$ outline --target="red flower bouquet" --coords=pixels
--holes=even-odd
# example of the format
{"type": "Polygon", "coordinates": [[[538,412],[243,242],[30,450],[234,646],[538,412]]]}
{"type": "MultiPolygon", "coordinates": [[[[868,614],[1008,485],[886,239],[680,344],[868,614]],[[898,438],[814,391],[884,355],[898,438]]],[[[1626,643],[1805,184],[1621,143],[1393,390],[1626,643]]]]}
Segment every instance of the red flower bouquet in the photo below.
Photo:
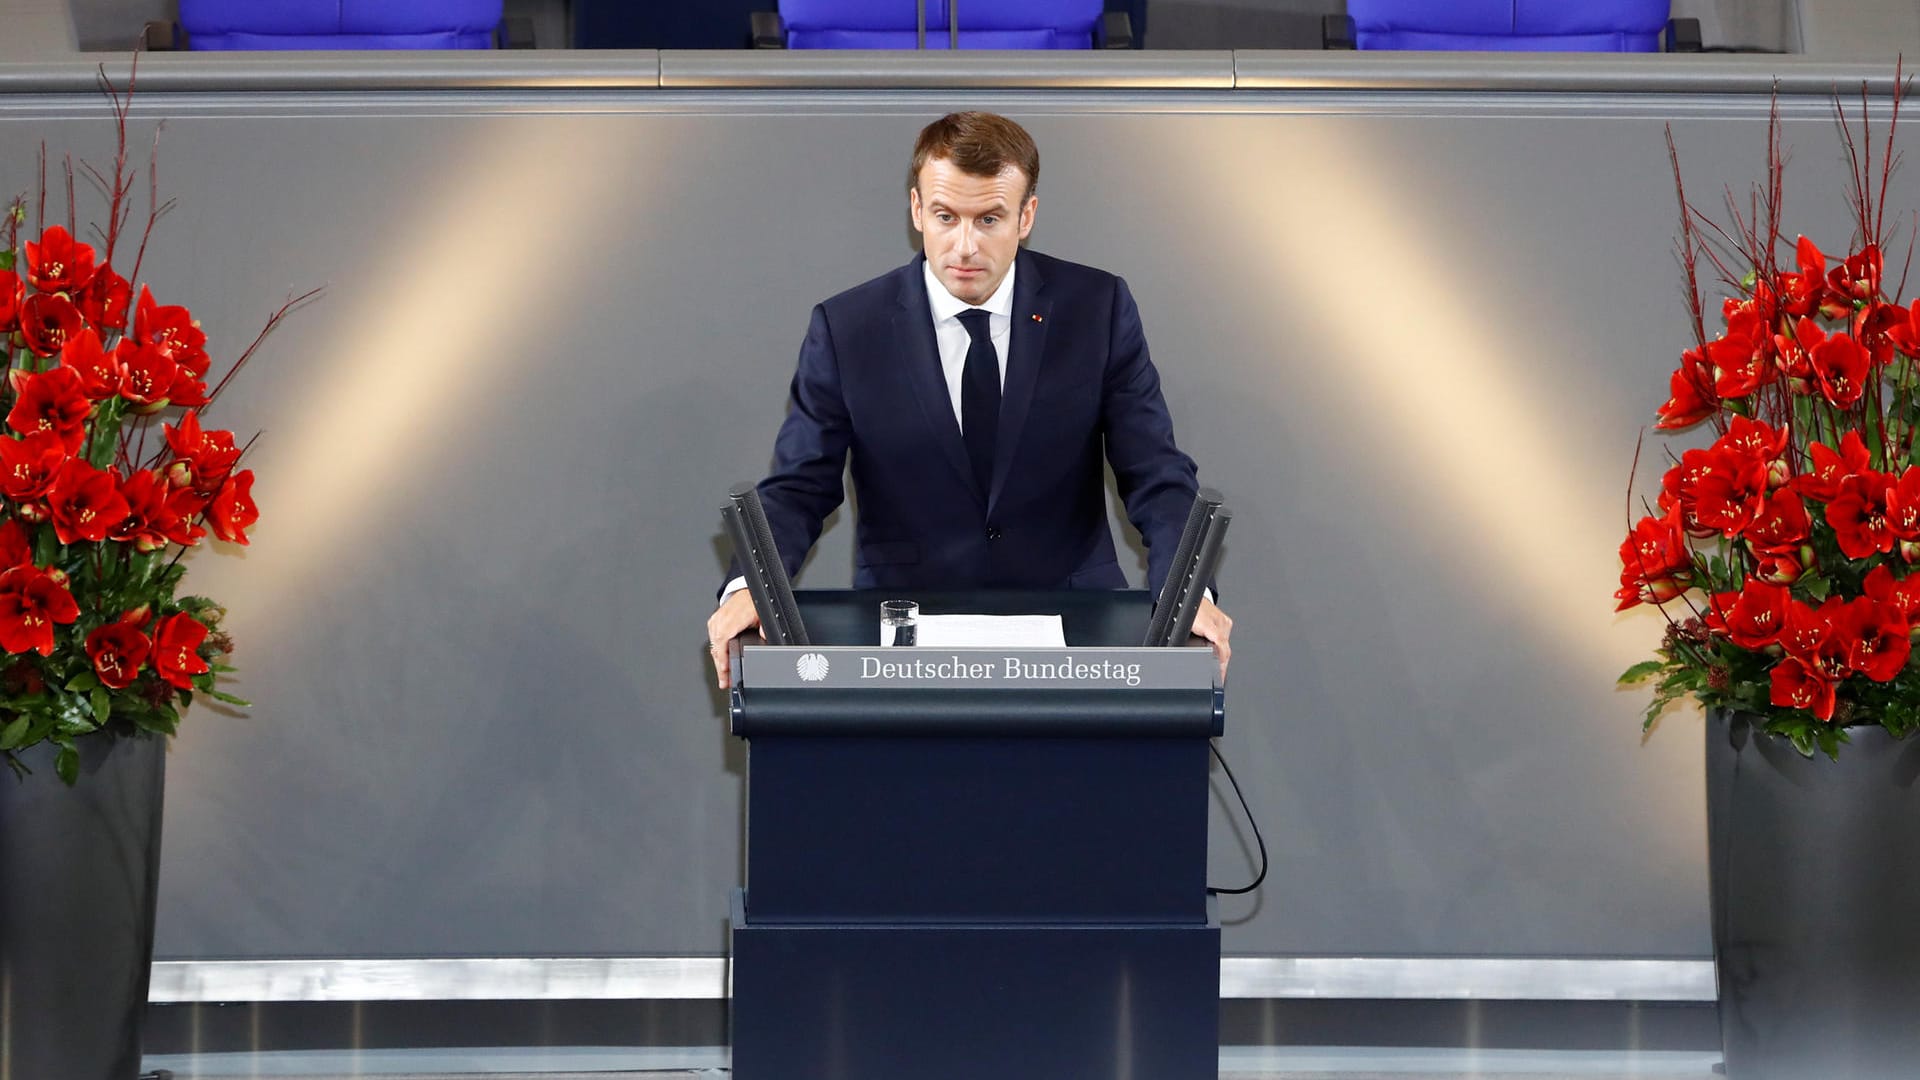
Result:
{"type": "Polygon", "coordinates": [[[1656,658],[1630,667],[1621,682],[1651,682],[1655,691],[1645,719],[1649,727],[1669,703],[1689,694],[1707,707],[1742,711],[1801,750],[1836,755],[1848,725],[1881,725],[1898,737],[1920,726],[1920,670],[1911,644],[1920,636],[1920,336],[1920,302],[1908,309],[1898,298],[1906,273],[1885,258],[1886,188],[1898,160],[1892,145],[1903,89],[1896,78],[1891,120],[1877,148],[1864,99],[1857,129],[1835,102],[1850,169],[1850,208],[1857,232],[1845,257],[1831,257],[1806,236],[1788,243],[1781,228],[1783,165],[1777,107],[1770,122],[1767,177],[1744,208],[1730,197],[1727,222],[1716,222],[1688,201],[1669,135],[1680,208],[1679,252],[1696,345],[1684,352],[1654,426],[1668,431],[1706,426],[1715,438],[1669,458],[1658,495],[1622,542],[1618,609],[1659,604],[1669,624],[1656,658]],[[1715,336],[1709,338],[1700,279],[1710,273],[1725,289],[1715,336]]]}
{"type": "MultiPolygon", "coordinates": [[[[0,354],[9,364],[0,399],[0,752],[19,770],[18,752],[47,741],[57,744],[56,771],[70,785],[78,776],[77,738],[146,732],[170,736],[196,693],[242,707],[248,703],[215,688],[233,642],[219,629],[223,610],[207,598],[176,595],[187,569],[180,558],[208,536],[243,546],[259,514],[252,497],[253,472],[240,467],[245,448],[206,420],[222,389],[255,349],[249,346],[210,389],[207,338],[185,307],[160,304],[140,278],[142,255],[165,206],[150,197],[144,230],[130,234],[134,172],[127,164],[127,92],[108,87],[119,137],[112,173],[84,169],[105,198],[105,224],[82,242],[70,193],[66,224],[45,225],[45,159],[42,155],[39,210],[29,235],[27,201],[15,199],[0,221],[0,354]]],[[[275,311],[254,346],[301,300],[275,311]]]]}

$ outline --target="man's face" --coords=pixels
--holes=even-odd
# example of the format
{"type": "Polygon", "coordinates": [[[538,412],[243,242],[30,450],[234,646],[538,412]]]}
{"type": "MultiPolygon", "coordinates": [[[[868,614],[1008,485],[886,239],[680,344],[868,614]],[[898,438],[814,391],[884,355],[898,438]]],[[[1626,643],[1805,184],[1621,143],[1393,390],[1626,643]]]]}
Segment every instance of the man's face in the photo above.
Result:
{"type": "Polygon", "coordinates": [[[948,159],[933,159],[923,166],[910,196],[913,225],[922,235],[925,255],[936,276],[953,296],[974,306],[984,302],[1001,284],[1014,260],[1020,243],[1032,228],[1038,198],[1024,198],[1029,181],[1020,168],[1010,165],[991,178],[964,173],[948,159]]]}

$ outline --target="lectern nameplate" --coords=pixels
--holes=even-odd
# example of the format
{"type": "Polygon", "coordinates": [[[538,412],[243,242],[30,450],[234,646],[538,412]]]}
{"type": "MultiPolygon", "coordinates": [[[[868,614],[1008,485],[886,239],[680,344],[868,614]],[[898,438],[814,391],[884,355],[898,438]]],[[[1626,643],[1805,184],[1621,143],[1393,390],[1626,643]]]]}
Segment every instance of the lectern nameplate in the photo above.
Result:
{"type": "Polygon", "coordinates": [[[747,645],[741,649],[740,687],[773,689],[1086,690],[1211,690],[1219,667],[1207,647],[1175,648],[886,648],[855,646],[781,646],[747,645]]]}

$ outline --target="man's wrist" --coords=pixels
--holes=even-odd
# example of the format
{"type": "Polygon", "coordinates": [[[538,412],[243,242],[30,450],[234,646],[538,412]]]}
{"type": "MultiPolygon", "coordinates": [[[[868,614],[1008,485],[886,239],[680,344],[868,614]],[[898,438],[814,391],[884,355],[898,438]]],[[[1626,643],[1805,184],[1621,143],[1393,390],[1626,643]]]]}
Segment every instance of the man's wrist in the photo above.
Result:
{"type": "Polygon", "coordinates": [[[733,579],[726,584],[722,591],[720,602],[723,604],[735,594],[748,586],[744,575],[733,579]]]}

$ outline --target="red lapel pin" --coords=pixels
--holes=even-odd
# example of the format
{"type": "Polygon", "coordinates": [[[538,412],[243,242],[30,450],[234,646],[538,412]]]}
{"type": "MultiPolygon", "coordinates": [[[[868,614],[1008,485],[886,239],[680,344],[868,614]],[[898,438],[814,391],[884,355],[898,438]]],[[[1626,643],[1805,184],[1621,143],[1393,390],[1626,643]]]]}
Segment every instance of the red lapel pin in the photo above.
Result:
{"type": "Polygon", "coordinates": [[[1031,315],[1031,319],[1036,323],[1043,323],[1044,319],[1042,315],[1036,313],[1031,315]]]}

